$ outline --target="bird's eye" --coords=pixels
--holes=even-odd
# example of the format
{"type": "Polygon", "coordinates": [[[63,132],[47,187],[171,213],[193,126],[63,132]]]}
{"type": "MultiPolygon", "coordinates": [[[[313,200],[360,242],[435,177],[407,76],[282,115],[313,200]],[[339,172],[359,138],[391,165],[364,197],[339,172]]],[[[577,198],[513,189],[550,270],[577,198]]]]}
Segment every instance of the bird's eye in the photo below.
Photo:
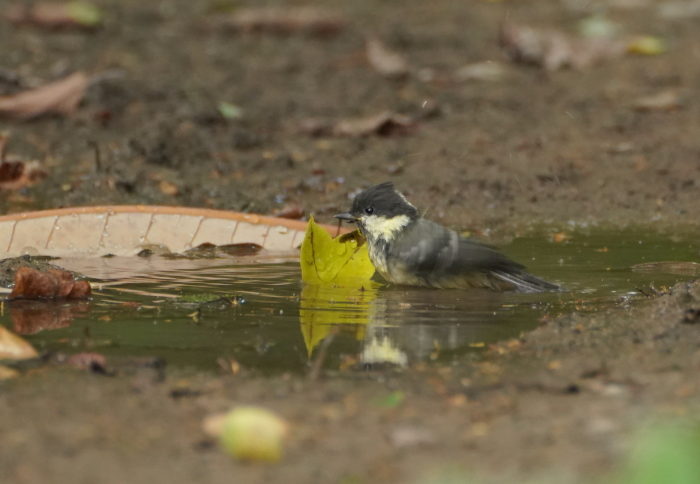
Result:
{"type": "Polygon", "coordinates": [[[374,208],[370,206],[371,207],[366,207],[364,210],[366,214],[370,215],[373,214],[374,210],[374,208]]]}

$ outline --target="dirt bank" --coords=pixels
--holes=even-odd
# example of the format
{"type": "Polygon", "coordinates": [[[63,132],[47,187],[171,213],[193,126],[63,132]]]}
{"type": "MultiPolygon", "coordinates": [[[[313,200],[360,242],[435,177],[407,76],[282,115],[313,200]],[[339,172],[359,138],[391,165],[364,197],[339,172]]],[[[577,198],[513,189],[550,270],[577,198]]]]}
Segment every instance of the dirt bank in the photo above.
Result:
{"type": "Polygon", "coordinates": [[[65,120],[41,119],[27,124],[5,123],[11,134],[9,154],[43,160],[49,172],[44,182],[4,201],[5,210],[105,203],[149,203],[205,206],[269,213],[292,201],[325,218],[346,205],[349,192],[391,178],[433,217],[455,225],[484,229],[564,221],[684,223],[695,208],[698,106],[692,101],[698,75],[697,63],[690,61],[696,39],[692,19],[672,20],[660,16],[658,3],[632,8],[609,7],[608,15],[625,35],[644,34],[662,37],[670,49],[661,56],[627,56],[577,71],[548,72],[536,67],[509,64],[498,44],[498,27],[505,20],[575,33],[578,22],[596,9],[579,10],[548,2],[459,3],[410,1],[397,5],[378,2],[321,2],[345,21],[337,35],[319,37],[302,33],[285,35],[233,32],[220,26],[232,3],[176,1],[153,3],[102,0],[104,27],[92,32],[50,31],[33,28],[4,28],[0,37],[7,50],[0,90],[8,94],[80,70],[96,76],[78,113],[65,120]],[[348,119],[376,114],[389,110],[413,117],[418,127],[406,136],[310,137],[300,129],[309,118],[348,119]],[[370,67],[365,57],[365,37],[374,36],[407,60],[410,73],[402,80],[388,80],[370,67]],[[503,78],[494,82],[458,81],[455,72],[465,65],[488,60],[506,63],[503,78]],[[643,112],[631,107],[639,97],[673,89],[681,95],[680,108],[643,112]],[[221,102],[236,106],[227,119],[220,114],[221,102]]]}

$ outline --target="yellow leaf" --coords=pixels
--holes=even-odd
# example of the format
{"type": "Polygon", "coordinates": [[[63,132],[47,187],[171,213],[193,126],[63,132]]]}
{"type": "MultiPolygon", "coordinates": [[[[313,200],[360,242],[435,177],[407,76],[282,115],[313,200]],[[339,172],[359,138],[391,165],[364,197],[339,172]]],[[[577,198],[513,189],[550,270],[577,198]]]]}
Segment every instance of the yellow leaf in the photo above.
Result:
{"type": "Polygon", "coordinates": [[[309,222],[301,249],[300,259],[302,279],[305,283],[316,284],[330,284],[338,286],[356,286],[370,280],[376,270],[370,261],[366,244],[360,244],[357,237],[346,235],[333,238],[311,218],[309,222]]]}

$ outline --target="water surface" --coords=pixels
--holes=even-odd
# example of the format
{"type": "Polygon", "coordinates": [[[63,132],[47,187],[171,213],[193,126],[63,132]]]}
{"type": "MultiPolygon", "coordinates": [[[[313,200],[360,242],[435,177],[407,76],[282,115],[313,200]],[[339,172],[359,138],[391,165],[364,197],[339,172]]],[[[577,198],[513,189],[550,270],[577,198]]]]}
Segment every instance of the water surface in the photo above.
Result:
{"type": "Polygon", "coordinates": [[[550,234],[517,239],[501,249],[527,266],[532,273],[565,286],[565,292],[541,294],[494,293],[489,291],[440,290],[369,285],[363,288],[342,288],[303,286],[296,260],[263,256],[172,259],[159,256],[134,258],[64,259],[55,263],[88,275],[93,280],[94,296],[90,302],[54,304],[33,302],[6,303],[0,322],[23,334],[40,349],[68,353],[95,351],[110,356],[157,356],[168,360],[167,364],[215,370],[222,361],[234,360],[245,367],[268,373],[307,371],[321,350],[326,368],[359,368],[381,364],[405,366],[422,361],[458,362],[464,355],[483,350],[489,344],[536,328],[543,316],[575,311],[593,311],[618,304],[632,304],[645,298],[645,294],[692,276],[692,265],[662,266],[643,271],[632,270],[632,265],[657,261],[697,261],[700,248],[693,234],[666,236],[638,231],[619,232],[572,233],[567,240],[554,242],[550,234]]]}

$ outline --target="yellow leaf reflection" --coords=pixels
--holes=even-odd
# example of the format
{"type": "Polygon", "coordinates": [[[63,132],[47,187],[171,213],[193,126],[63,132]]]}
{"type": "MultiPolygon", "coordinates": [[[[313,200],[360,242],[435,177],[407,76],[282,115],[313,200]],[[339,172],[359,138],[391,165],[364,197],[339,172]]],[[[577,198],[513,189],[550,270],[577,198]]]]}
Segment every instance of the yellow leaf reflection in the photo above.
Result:
{"type": "Polygon", "coordinates": [[[302,290],[300,305],[300,320],[301,330],[309,357],[317,345],[327,337],[334,328],[338,328],[342,331],[351,333],[359,341],[364,339],[366,326],[370,318],[370,311],[371,303],[377,296],[378,284],[368,281],[364,286],[348,287],[337,287],[326,285],[305,285],[302,290]]]}

